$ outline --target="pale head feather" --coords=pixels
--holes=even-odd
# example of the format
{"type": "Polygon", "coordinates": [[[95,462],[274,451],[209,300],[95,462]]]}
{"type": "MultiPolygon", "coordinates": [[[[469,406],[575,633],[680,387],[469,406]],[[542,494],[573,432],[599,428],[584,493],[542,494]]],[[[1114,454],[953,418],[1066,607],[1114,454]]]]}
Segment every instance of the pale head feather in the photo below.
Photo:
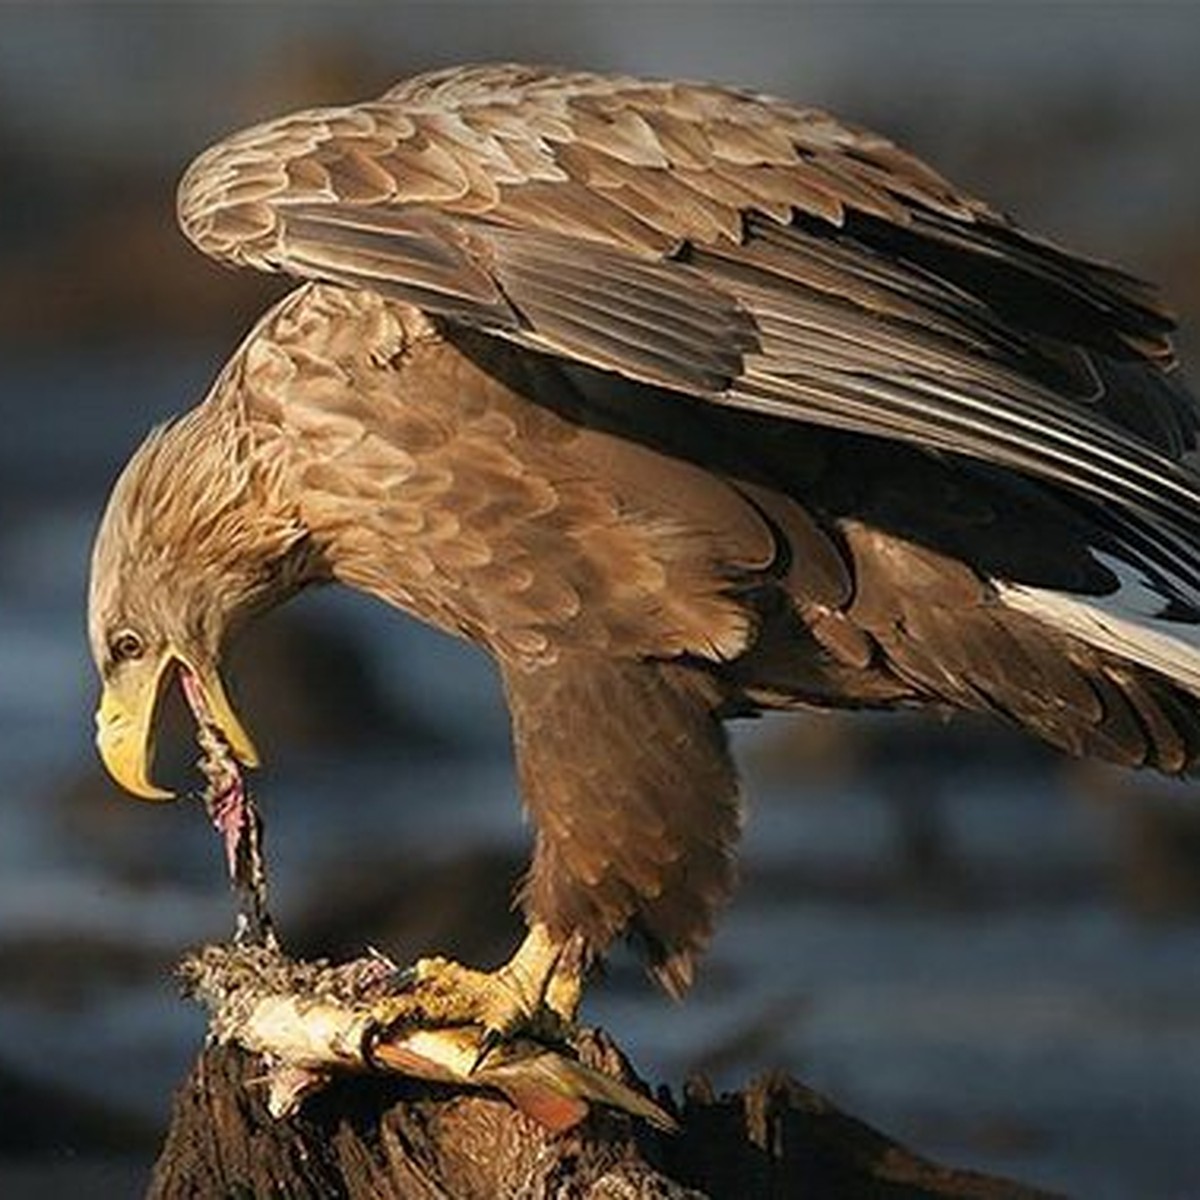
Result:
{"type": "Polygon", "coordinates": [[[185,645],[215,657],[232,627],[253,612],[283,600],[300,586],[305,527],[280,499],[252,444],[249,431],[236,409],[210,401],[151,432],[127,464],[113,489],[94,544],[89,601],[89,635],[97,663],[103,665],[110,637],[122,628],[134,629],[149,643],[185,645]]]}

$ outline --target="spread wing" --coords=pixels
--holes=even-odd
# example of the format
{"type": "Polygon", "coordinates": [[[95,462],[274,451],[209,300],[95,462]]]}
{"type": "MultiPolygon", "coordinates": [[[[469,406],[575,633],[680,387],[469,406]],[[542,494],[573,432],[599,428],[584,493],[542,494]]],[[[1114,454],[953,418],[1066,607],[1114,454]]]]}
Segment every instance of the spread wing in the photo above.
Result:
{"type": "Polygon", "coordinates": [[[1194,590],[1200,537],[1200,480],[1184,459],[1196,446],[1197,413],[1171,368],[1170,321],[1146,286],[1106,266],[1080,260],[1035,239],[886,140],[811,109],[721,88],[497,66],[449,70],[404,82],[374,102],[298,113],[234,135],[196,159],[181,183],[178,213],[187,236],[216,259],[379,291],[526,346],[717,403],[908,441],[1022,470],[1108,502],[1125,545],[1141,560],[1194,590]]]}

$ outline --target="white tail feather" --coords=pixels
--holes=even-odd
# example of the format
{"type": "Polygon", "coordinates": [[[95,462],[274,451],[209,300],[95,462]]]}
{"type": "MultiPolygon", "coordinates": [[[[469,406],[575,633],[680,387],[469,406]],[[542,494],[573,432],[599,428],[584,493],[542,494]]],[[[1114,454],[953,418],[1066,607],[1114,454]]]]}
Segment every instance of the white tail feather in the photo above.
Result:
{"type": "Polygon", "coordinates": [[[1163,674],[1195,695],[1200,696],[1200,624],[1164,618],[1170,603],[1147,577],[1128,564],[1108,554],[1093,550],[1091,554],[1118,577],[1118,589],[1103,596],[1080,595],[993,579],[1001,604],[1033,617],[1095,647],[1163,674]]]}

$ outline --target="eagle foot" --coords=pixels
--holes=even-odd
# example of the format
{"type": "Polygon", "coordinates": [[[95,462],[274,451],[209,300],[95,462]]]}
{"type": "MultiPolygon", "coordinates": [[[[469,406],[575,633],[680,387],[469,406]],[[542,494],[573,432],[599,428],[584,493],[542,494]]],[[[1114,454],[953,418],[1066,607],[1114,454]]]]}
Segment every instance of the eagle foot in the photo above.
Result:
{"type": "Polygon", "coordinates": [[[476,1068],[482,1065],[496,1048],[521,1036],[547,1044],[565,1044],[576,1031],[576,1018],[582,987],[581,957],[571,940],[555,939],[543,926],[535,925],[511,960],[493,972],[476,970],[444,957],[421,958],[407,974],[404,988],[375,1002],[373,1015],[382,1028],[422,1027],[427,1028],[474,1026],[481,1030],[476,1068]]]}
{"type": "Polygon", "coordinates": [[[575,1126],[598,1104],[627,1112],[666,1130],[676,1128],[672,1116],[639,1091],[581,1059],[578,1044],[546,1044],[521,1034],[489,1044],[476,999],[502,994],[495,982],[505,969],[489,975],[442,961],[409,991],[396,991],[409,976],[378,954],[341,964],[292,960],[275,946],[219,945],[205,947],[184,961],[180,971],[188,991],[210,1010],[210,1036],[218,1043],[234,1042],[263,1059],[263,1072],[255,1081],[265,1087],[268,1110],[276,1117],[287,1117],[338,1074],[381,1072],[500,1092],[521,1111],[555,1133],[575,1126]],[[466,1011],[477,1014],[468,1024],[445,1024],[460,1020],[466,1011]]]}

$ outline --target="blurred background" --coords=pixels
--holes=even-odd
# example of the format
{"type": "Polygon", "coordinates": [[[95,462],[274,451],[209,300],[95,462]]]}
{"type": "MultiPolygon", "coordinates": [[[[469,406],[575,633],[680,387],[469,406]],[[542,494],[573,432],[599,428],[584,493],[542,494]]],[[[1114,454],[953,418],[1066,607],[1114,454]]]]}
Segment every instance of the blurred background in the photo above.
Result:
{"type": "MultiPolygon", "coordinates": [[[[457,61],[511,59],[735,82],[819,105],[888,133],[1037,230],[1160,282],[1180,315],[1193,364],[1200,326],[1200,9],[1191,5],[807,5],[605,3],[179,4],[0,5],[0,939],[0,1195],[126,1197],[144,1186],[170,1100],[198,1047],[204,1021],[177,993],[171,967],[185,948],[230,930],[220,849],[196,803],[154,808],[122,800],[101,775],[90,746],[95,687],[83,637],[88,542],[113,475],[151,423],[194,403],[280,282],[221,270],[191,251],[173,225],[173,184],[189,158],[227,130],[292,108],[366,98],[404,75],[457,61]]],[[[697,1069],[729,1089],[769,1066],[791,1071],[850,1110],[932,1155],[1091,1198],[1200,1196],[1200,811],[1193,788],[1080,767],[986,724],[796,717],[760,723],[738,735],[752,793],[742,886],[690,1001],[673,1007],[618,954],[586,1012],[615,1031],[647,1077],[676,1084],[697,1069]]],[[[511,950],[520,929],[507,904],[526,854],[497,683],[480,657],[377,607],[333,594],[303,599],[259,629],[241,664],[238,693],[270,763],[256,784],[267,814],[276,911],[291,949],[348,956],[373,943],[404,961],[432,948],[493,965],[511,950]]]]}

